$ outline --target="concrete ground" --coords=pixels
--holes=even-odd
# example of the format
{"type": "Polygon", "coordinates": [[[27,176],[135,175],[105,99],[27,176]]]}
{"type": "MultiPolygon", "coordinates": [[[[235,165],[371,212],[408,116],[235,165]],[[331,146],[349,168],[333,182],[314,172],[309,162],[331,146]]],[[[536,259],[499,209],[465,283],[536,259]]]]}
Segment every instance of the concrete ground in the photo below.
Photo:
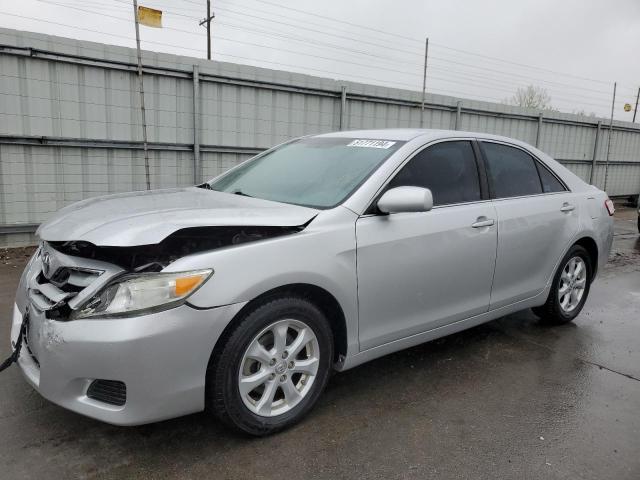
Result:
{"type": "MultiPolygon", "coordinates": [[[[15,366],[0,375],[0,478],[235,478],[239,479],[360,478],[485,478],[640,479],[640,242],[635,223],[635,210],[620,208],[616,215],[616,234],[611,261],[593,286],[586,307],[574,324],[552,328],[541,326],[528,310],[455,335],[400,352],[334,376],[315,410],[302,423],[288,431],[266,439],[251,439],[227,431],[202,413],[142,427],[119,428],[103,424],[62,409],[44,400],[26,384],[15,366]]],[[[0,346],[0,359],[8,356],[9,321],[13,296],[25,258],[0,258],[0,346]]]]}

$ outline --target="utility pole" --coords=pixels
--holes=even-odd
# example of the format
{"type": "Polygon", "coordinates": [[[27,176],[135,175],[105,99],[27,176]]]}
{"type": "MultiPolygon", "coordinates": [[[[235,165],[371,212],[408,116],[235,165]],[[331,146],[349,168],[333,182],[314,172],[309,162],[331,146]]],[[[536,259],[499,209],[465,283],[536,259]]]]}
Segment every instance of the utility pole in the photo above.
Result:
{"type": "Polygon", "coordinates": [[[422,128],[424,124],[424,109],[425,105],[426,85],[427,64],[428,58],[428,53],[429,37],[426,38],[425,46],[424,65],[423,76],[422,99],[421,104],[421,108],[420,127],[422,128]]]}
{"type": "Polygon", "coordinates": [[[640,97],[640,86],[638,89],[635,106],[633,118],[632,122],[635,123],[636,115],[638,107],[638,101],[640,97]]]}
{"type": "Polygon", "coordinates": [[[141,53],[139,28],[138,9],[137,0],[133,0],[137,52],[139,87],[141,107],[141,114],[143,134],[143,144],[145,167],[146,189],[150,191],[150,173],[148,152],[147,133],[146,116],[144,96],[144,90],[143,75],[141,53]]]}
{"type": "Polygon", "coordinates": [[[616,93],[617,82],[614,82],[613,96],[612,103],[610,123],[609,129],[609,133],[607,141],[606,161],[605,166],[605,176],[603,190],[606,192],[608,176],[608,171],[610,150],[613,122],[614,112],[616,93]]]}
{"type": "Polygon", "coordinates": [[[206,18],[201,21],[198,25],[202,26],[206,24],[207,36],[207,59],[211,60],[211,21],[215,18],[215,14],[211,14],[211,9],[210,0],[207,0],[207,14],[206,18]]]}

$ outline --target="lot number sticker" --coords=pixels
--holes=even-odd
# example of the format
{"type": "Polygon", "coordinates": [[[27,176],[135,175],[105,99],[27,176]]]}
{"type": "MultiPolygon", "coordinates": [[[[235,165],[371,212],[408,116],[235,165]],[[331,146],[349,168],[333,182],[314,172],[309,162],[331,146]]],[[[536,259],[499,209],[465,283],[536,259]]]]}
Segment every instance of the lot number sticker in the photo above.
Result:
{"type": "Polygon", "coordinates": [[[359,140],[354,140],[346,146],[357,147],[376,148],[387,149],[394,145],[397,142],[393,141],[379,140],[361,139],[357,139],[359,140]]]}

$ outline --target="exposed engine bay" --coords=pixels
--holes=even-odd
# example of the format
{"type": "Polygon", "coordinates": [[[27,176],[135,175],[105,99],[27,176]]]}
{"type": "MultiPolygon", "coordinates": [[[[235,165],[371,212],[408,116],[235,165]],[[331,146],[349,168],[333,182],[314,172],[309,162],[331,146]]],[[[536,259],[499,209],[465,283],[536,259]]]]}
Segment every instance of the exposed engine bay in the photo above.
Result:
{"type": "Polygon", "coordinates": [[[291,234],[305,229],[306,225],[290,227],[270,226],[232,226],[198,227],[188,228],[176,231],[157,244],[121,247],[113,246],[97,246],[84,241],[47,242],[50,246],[67,255],[103,261],[117,265],[130,272],[158,272],[177,259],[191,254],[291,234]]]}

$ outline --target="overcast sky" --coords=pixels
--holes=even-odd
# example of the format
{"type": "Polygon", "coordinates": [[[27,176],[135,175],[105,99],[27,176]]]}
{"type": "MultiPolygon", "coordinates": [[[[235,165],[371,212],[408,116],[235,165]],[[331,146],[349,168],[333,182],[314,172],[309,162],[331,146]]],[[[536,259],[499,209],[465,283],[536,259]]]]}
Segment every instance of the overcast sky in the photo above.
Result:
{"type": "MultiPolygon", "coordinates": [[[[564,112],[583,111],[605,117],[610,115],[613,81],[619,82],[614,118],[631,121],[632,113],[624,113],[624,103],[634,104],[640,80],[640,0],[611,0],[607,2],[592,0],[377,0],[212,0],[215,16],[213,31],[213,59],[378,84],[421,90],[424,37],[430,37],[428,92],[499,102],[513,95],[517,88],[531,84],[546,88],[551,97],[553,106],[564,112]]],[[[0,26],[127,46],[135,47],[131,2],[123,0],[0,0],[0,26]]],[[[206,0],[140,0],[142,5],[164,10],[163,29],[141,28],[142,45],[144,49],[201,57],[206,56],[206,31],[197,24],[206,15],[206,0]]]]}

